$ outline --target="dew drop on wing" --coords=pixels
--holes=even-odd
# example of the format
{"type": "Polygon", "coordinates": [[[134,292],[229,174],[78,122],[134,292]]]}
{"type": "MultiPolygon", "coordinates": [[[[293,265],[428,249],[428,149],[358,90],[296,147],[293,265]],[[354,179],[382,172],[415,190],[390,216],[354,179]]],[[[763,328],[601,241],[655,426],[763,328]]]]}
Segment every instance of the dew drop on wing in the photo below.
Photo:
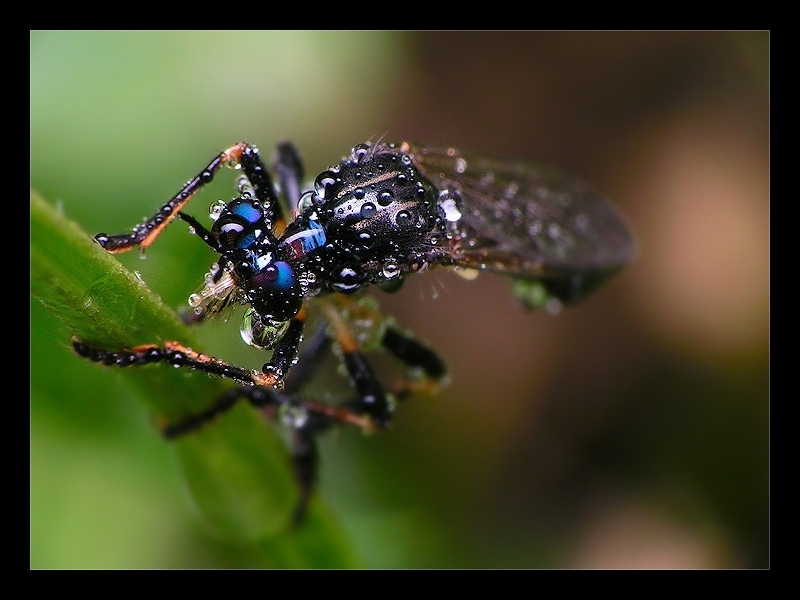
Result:
{"type": "Polygon", "coordinates": [[[452,256],[459,267],[475,267],[512,276],[517,281],[539,283],[532,294],[537,298],[536,307],[544,308],[548,296],[566,303],[580,300],[632,259],[635,252],[634,241],[624,220],[612,205],[581,180],[555,168],[489,157],[452,148],[425,147],[407,144],[414,165],[439,190],[450,190],[459,195],[462,210],[458,225],[461,235],[459,242],[452,250],[452,256]]]}

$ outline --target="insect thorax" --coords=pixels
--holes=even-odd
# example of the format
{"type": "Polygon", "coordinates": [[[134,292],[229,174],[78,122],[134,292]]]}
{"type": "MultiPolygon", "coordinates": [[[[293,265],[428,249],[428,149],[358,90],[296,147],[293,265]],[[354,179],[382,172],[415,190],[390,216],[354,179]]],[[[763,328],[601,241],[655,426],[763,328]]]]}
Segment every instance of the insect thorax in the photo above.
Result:
{"type": "Polygon", "coordinates": [[[303,212],[297,223],[314,218],[325,231],[327,244],[310,254],[311,266],[326,292],[353,293],[365,285],[380,284],[388,286],[408,274],[448,261],[450,244],[448,238],[447,221],[439,204],[439,192],[414,166],[409,156],[392,146],[380,145],[374,148],[363,145],[355,147],[352,155],[340,164],[320,174],[315,181],[314,193],[305,198],[303,212]]]}

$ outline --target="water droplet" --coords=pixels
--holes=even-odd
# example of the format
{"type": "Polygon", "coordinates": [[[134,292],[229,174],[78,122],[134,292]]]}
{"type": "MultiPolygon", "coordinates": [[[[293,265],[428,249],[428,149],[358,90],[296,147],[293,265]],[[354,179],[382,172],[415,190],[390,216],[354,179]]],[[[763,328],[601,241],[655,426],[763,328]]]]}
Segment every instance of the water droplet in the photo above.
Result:
{"type": "Polygon", "coordinates": [[[209,210],[209,215],[212,220],[216,221],[226,208],[226,204],[223,200],[219,199],[210,205],[209,210]]]}
{"type": "Polygon", "coordinates": [[[246,195],[251,197],[255,196],[254,188],[251,183],[247,177],[243,175],[238,179],[237,186],[240,195],[246,195]]]}
{"type": "Polygon", "coordinates": [[[461,199],[458,195],[447,190],[443,190],[439,195],[438,204],[446,221],[451,222],[456,222],[460,219],[462,215],[460,207],[461,199]]]}
{"type": "Polygon", "coordinates": [[[467,167],[467,163],[466,160],[461,157],[458,157],[455,162],[455,168],[456,172],[460,174],[464,173],[467,167]]]}
{"type": "Polygon", "coordinates": [[[316,282],[316,276],[313,272],[309,271],[302,271],[298,276],[298,281],[302,288],[306,290],[312,285],[316,282]]]}
{"type": "Polygon", "coordinates": [[[244,314],[240,328],[240,333],[243,340],[246,343],[257,348],[273,348],[282,337],[288,328],[290,321],[277,322],[270,319],[264,320],[254,309],[250,308],[244,314]]]}
{"type": "Polygon", "coordinates": [[[299,213],[303,213],[312,207],[314,203],[314,195],[315,195],[313,191],[308,191],[303,193],[298,201],[297,209],[299,213]]]}
{"type": "Polygon", "coordinates": [[[543,226],[540,220],[536,220],[529,225],[528,230],[529,235],[533,236],[537,236],[542,230],[543,226]]]}
{"type": "Polygon", "coordinates": [[[359,247],[365,249],[369,249],[373,247],[374,243],[373,235],[367,231],[362,231],[357,234],[356,240],[359,247]]]}
{"type": "Polygon", "coordinates": [[[337,183],[336,173],[330,171],[326,171],[319,174],[316,179],[314,185],[318,196],[326,201],[332,194],[332,190],[337,183]]]}
{"type": "Polygon", "coordinates": [[[369,144],[358,144],[352,148],[351,155],[351,161],[357,164],[360,163],[369,156],[371,150],[369,144]]]}
{"type": "Polygon", "coordinates": [[[395,261],[391,260],[383,263],[382,272],[387,279],[391,279],[395,277],[400,274],[400,265],[395,261]]]}
{"type": "Polygon", "coordinates": [[[406,227],[410,226],[411,222],[411,215],[409,211],[405,210],[400,210],[396,215],[395,220],[396,224],[400,227],[406,227]]]}
{"type": "Polygon", "coordinates": [[[385,207],[392,203],[395,198],[390,190],[384,190],[379,193],[378,198],[378,204],[385,207]]]}
{"type": "Polygon", "coordinates": [[[280,413],[280,418],[281,422],[290,427],[298,429],[304,426],[307,421],[309,416],[306,408],[300,405],[294,404],[285,404],[281,406],[280,413]]]}
{"type": "Polygon", "coordinates": [[[345,265],[336,270],[331,273],[332,287],[338,292],[347,294],[352,293],[361,288],[365,274],[351,266],[345,265]]]}
{"type": "Polygon", "coordinates": [[[547,300],[545,307],[545,310],[549,313],[553,315],[558,315],[561,311],[563,306],[560,300],[556,298],[552,297],[547,300]]]}
{"type": "Polygon", "coordinates": [[[361,217],[366,219],[372,217],[376,214],[377,210],[376,205],[370,202],[365,202],[360,209],[360,213],[361,217]]]}

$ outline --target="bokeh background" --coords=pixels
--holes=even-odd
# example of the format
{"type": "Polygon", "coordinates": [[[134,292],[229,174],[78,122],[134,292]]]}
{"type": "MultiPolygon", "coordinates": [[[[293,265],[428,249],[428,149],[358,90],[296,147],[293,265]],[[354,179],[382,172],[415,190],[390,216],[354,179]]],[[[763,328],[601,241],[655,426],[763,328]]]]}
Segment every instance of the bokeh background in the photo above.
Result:
{"type": "MultiPolygon", "coordinates": [[[[320,494],[345,529],[365,567],[502,568],[767,568],[769,564],[769,33],[761,32],[32,32],[30,37],[31,186],[91,233],[126,231],[171,195],[218,151],[242,139],[259,144],[266,157],[278,139],[289,138],[301,148],[310,177],[338,161],[353,144],[378,137],[460,146],[560,166],[587,180],[617,204],[634,229],[640,250],[634,263],[584,303],[554,315],[525,313],[515,304],[506,280],[485,273],[472,282],[441,270],[413,277],[396,296],[374,292],[385,312],[438,350],[450,365],[451,384],[436,396],[418,396],[400,406],[393,429],[376,437],[345,429],[323,437],[320,494]]],[[[36,568],[204,568],[249,566],[247,550],[209,537],[190,505],[169,445],[160,439],[143,408],[110,371],[77,359],[68,349],[69,332],[33,298],[31,302],[31,567],[36,568]]],[[[213,259],[209,250],[177,223],[141,259],[133,253],[119,257],[172,307],[182,307],[213,259]]],[[[234,320],[204,325],[200,335],[212,353],[257,368],[265,356],[243,345],[234,320]]],[[[188,209],[201,218],[213,199],[230,197],[233,188],[219,183],[188,209]]],[[[333,374],[323,386],[347,385],[333,374]]]]}

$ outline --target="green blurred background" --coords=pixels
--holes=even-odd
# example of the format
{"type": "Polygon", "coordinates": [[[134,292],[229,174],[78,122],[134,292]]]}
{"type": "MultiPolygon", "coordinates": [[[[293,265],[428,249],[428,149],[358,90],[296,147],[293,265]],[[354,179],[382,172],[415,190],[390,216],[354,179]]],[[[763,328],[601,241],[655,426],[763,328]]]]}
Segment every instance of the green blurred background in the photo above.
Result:
{"type": "MultiPolygon", "coordinates": [[[[373,292],[385,311],[438,350],[450,365],[451,384],[435,397],[418,396],[400,406],[392,430],[369,438],[347,428],[323,437],[320,495],[344,529],[364,567],[503,568],[767,568],[769,560],[769,34],[715,32],[36,32],[31,32],[31,186],[92,234],[123,232],[152,212],[220,150],[242,139],[258,144],[266,157],[280,138],[292,139],[303,153],[309,177],[337,162],[353,144],[378,137],[447,144],[562,166],[589,181],[622,208],[637,236],[640,254],[632,265],[589,300],[555,316],[525,313],[516,306],[504,279],[486,274],[471,283],[441,270],[411,278],[397,296],[373,292]]],[[[201,568],[254,566],[248,548],[209,537],[185,491],[170,446],[160,438],[145,411],[113,373],[71,355],[68,330],[37,301],[31,299],[31,567],[36,568],[201,568]]],[[[185,305],[214,256],[183,224],[175,224],[148,250],[146,261],[132,253],[119,257],[173,308],[185,305]]],[[[214,354],[256,368],[266,357],[241,343],[236,316],[229,323],[204,324],[199,335],[214,354]]],[[[234,187],[219,182],[187,210],[202,219],[213,199],[230,197],[234,187]]],[[[347,385],[340,379],[325,376],[321,387],[347,385]]]]}

